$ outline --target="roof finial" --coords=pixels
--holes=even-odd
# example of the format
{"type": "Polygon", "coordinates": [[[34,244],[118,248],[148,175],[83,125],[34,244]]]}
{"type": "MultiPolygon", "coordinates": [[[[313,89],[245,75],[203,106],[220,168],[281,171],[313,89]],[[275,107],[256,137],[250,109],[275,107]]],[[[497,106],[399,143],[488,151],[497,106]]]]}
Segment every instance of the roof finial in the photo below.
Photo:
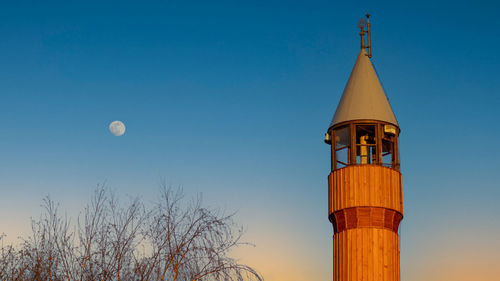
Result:
{"type": "Polygon", "coordinates": [[[365,43],[365,39],[364,39],[366,32],[364,29],[367,23],[365,19],[363,18],[361,18],[358,23],[358,27],[360,28],[361,46],[361,50],[362,49],[366,48],[365,43]]]}
{"type": "Polygon", "coordinates": [[[358,23],[358,27],[360,28],[361,44],[361,49],[365,49],[366,48],[368,52],[367,55],[370,59],[372,57],[371,48],[371,32],[369,20],[370,15],[367,11],[366,18],[361,18],[359,22],[358,23]],[[368,45],[365,45],[365,34],[367,34],[368,41],[368,45]],[[366,31],[365,29],[366,26],[366,31]]]}

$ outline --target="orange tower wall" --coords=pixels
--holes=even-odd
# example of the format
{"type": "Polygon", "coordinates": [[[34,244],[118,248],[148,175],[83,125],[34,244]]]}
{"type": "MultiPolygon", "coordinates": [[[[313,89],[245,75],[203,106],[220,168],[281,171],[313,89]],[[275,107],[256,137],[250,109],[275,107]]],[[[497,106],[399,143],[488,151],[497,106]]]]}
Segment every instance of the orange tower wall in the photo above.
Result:
{"type": "Polygon", "coordinates": [[[328,176],[329,184],[329,216],[334,228],[334,281],[341,281],[396,281],[400,281],[399,258],[399,239],[397,231],[403,214],[402,195],[402,178],[400,173],[396,170],[376,165],[352,165],[334,171],[328,176]]]}

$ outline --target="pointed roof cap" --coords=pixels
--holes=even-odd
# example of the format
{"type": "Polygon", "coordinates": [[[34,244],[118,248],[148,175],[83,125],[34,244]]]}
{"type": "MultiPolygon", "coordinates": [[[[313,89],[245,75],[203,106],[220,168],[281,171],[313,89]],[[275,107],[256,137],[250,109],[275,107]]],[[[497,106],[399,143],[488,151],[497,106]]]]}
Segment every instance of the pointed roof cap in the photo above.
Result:
{"type": "Polygon", "coordinates": [[[399,126],[397,121],[371,62],[363,48],[359,54],[350,76],[331,123],[330,127],[346,121],[361,120],[374,120],[387,122],[399,126]]]}

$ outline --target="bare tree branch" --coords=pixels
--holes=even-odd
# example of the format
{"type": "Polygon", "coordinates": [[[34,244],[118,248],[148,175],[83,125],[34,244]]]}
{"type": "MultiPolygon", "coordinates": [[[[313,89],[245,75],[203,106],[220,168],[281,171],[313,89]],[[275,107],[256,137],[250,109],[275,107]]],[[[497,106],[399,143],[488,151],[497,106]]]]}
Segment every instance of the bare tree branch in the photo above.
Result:
{"type": "Polygon", "coordinates": [[[226,215],[204,207],[200,196],[191,200],[185,200],[181,188],[174,189],[162,184],[158,201],[148,208],[136,197],[127,204],[120,204],[116,196],[102,185],[98,186],[89,203],[73,225],[68,217],[59,214],[57,204],[47,196],[42,203],[43,211],[38,220],[31,219],[32,233],[23,239],[20,246],[4,245],[4,235],[0,235],[1,246],[0,253],[0,280],[89,281],[99,280],[176,281],[225,281],[264,280],[253,268],[238,262],[228,255],[231,250],[247,243],[241,241],[244,230],[233,221],[234,214],[226,215]]]}

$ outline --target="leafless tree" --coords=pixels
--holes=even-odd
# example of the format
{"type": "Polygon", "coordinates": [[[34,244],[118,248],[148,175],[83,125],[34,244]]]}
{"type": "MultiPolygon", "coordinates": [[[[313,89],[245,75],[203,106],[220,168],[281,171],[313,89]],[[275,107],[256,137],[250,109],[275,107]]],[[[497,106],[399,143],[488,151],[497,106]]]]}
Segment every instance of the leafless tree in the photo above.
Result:
{"type": "Polygon", "coordinates": [[[197,281],[210,280],[225,281],[264,280],[253,268],[237,262],[228,255],[231,249],[248,243],[241,242],[243,231],[233,220],[234,214],[225,215],[219,211],[203,207],[200,197],[190,200],[185,200],[182,191],[162,185],[158,201],[148,207],[136,197],[127,204],[122,205],[114,194],[102,186],[98,187],[90,201],[74,224],[65,216],[60,215],[56,204],[48,197],[43,200],[43,212],[38,220],[32,219],[32,233],[17,246],[3,245],[4,236],[0,236],[2,242],[0,256],[0,280],[88,281],[92,280],[183,281],[197,281]]]}

